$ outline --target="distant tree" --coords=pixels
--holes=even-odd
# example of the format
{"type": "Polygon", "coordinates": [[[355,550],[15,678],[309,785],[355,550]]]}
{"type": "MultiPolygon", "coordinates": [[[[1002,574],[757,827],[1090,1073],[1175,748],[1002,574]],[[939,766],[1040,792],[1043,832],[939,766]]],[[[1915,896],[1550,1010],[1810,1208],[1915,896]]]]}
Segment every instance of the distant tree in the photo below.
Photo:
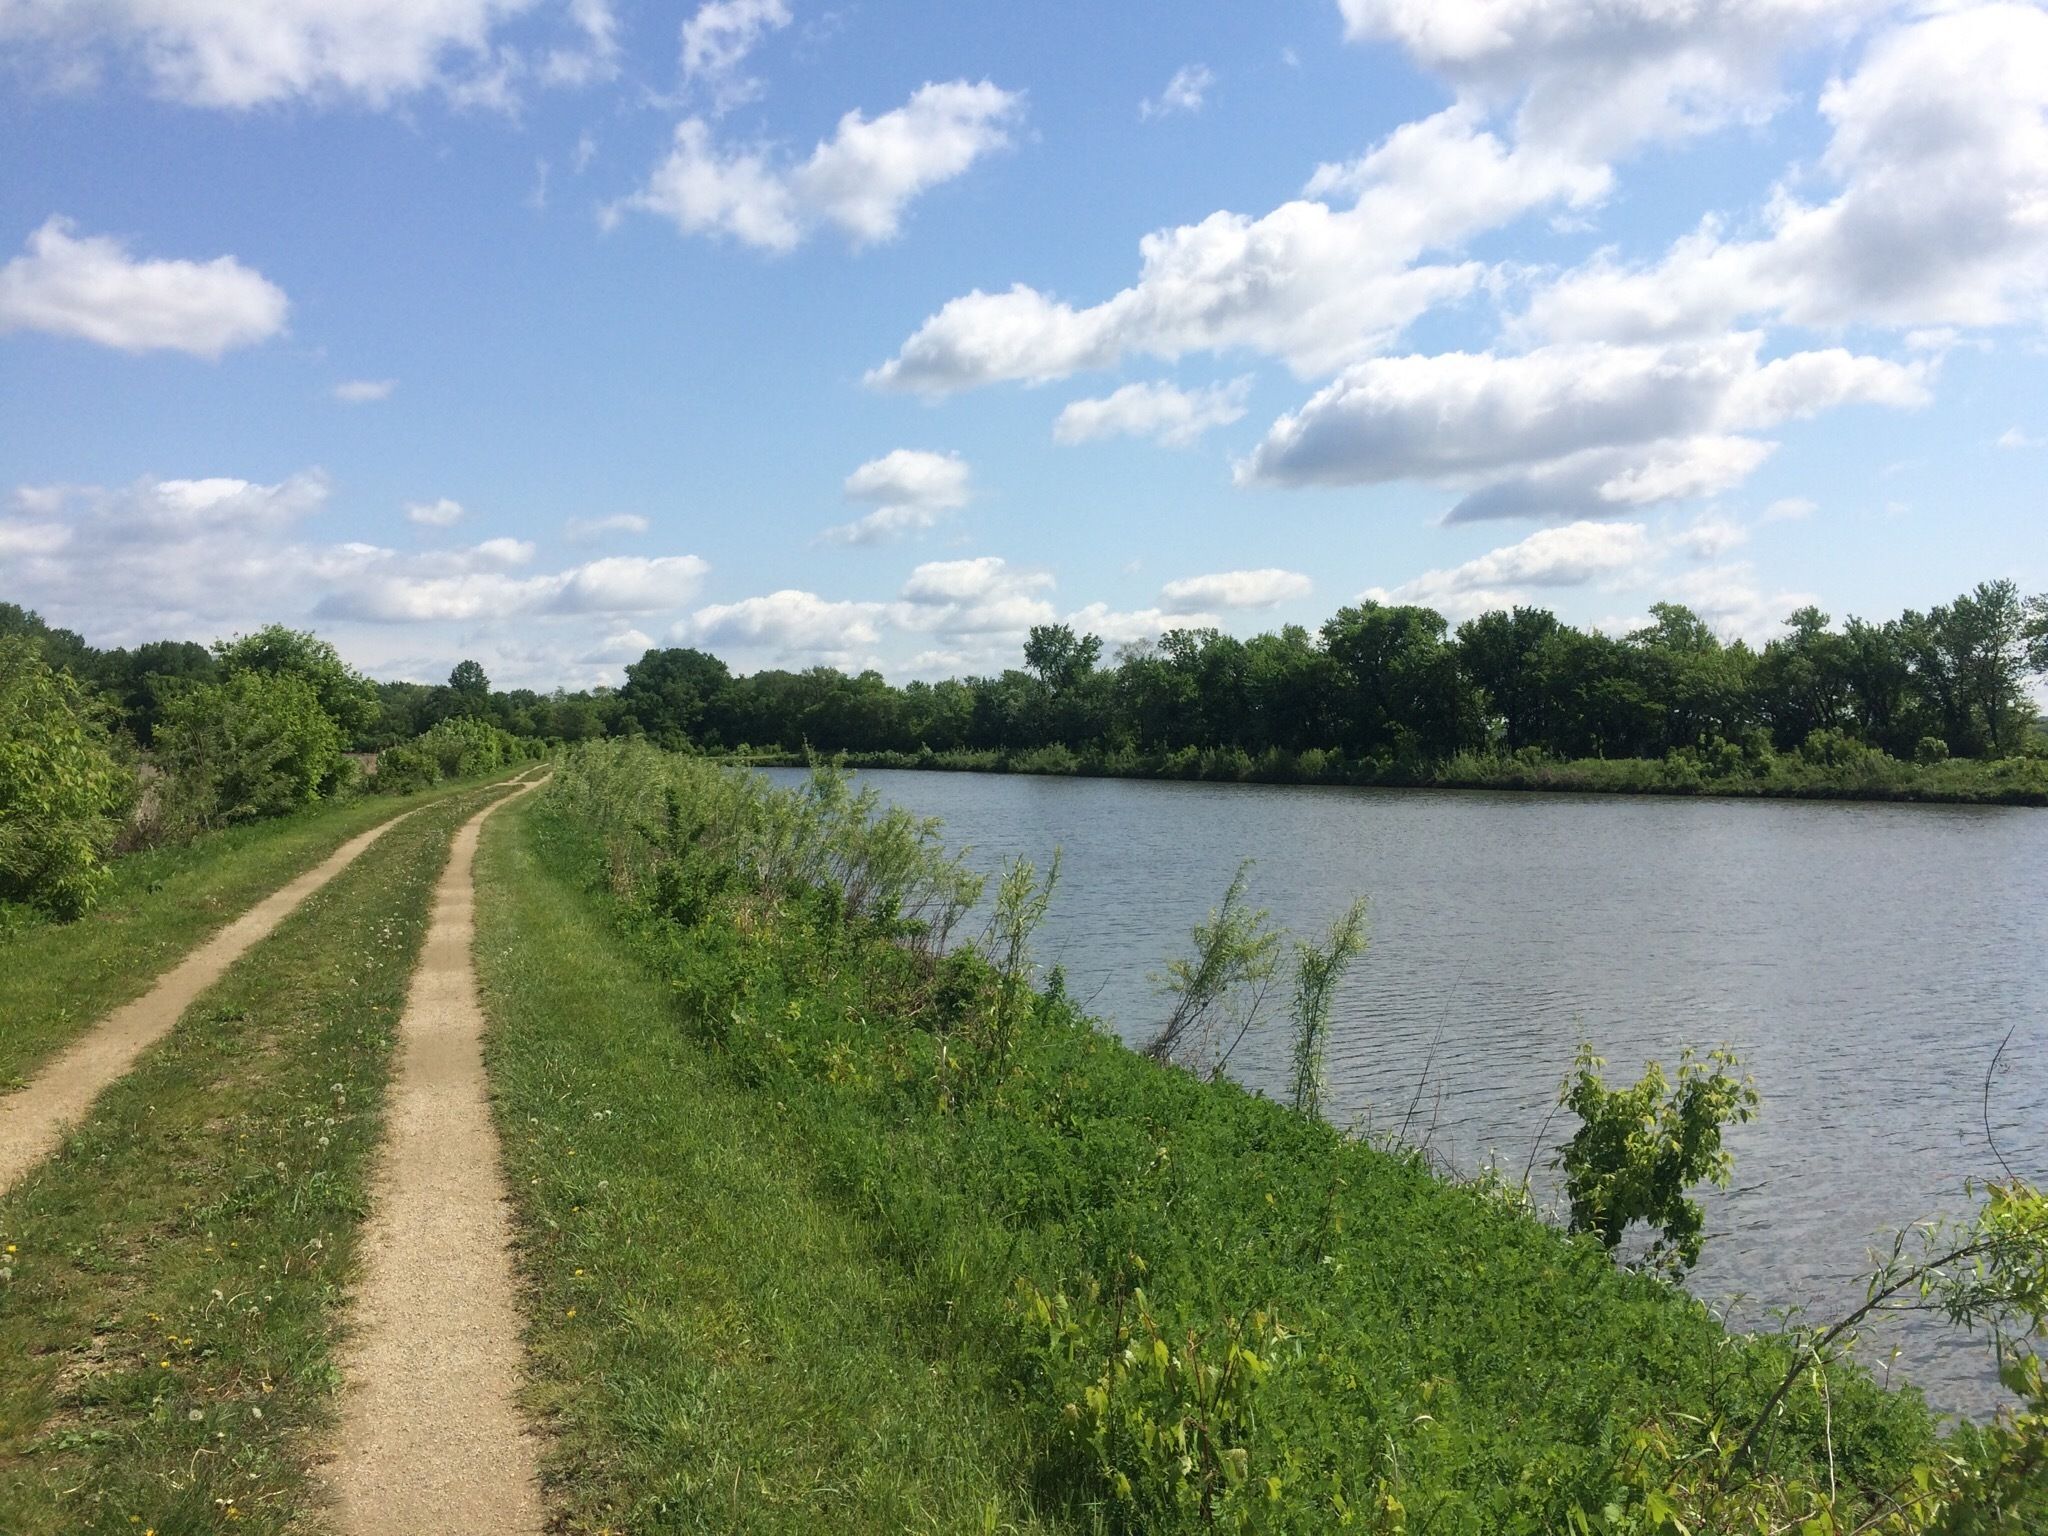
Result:
{"type": "Polygon", "coordinates": [[[1067,624],[1033,626],[1029,631],[1023,653],[1026,668],[1054,694],[1076,685],[1093,670],[1101,653],[1102,641],[1095,635],[1078,636],[1067,624]]]}
{"type": "Polygon", "coordinates": [[[681,745],[700,741],[705,732],[713,704],[733,678],[724,662],[705,652],[688,648],[649,649],[638,661],[626,667],[626,682],[619,695],[622,712],[636,721],[645,735],[665,745],[681,745]]]}
{"type": "Polygon", "coordinates": [[[491,698],[491,685],[483,666],[474,660],[464,659],[451,670],[447,685],[454,697],[457,712],[472,715],[482,714],[489,709],[491,698]]]}

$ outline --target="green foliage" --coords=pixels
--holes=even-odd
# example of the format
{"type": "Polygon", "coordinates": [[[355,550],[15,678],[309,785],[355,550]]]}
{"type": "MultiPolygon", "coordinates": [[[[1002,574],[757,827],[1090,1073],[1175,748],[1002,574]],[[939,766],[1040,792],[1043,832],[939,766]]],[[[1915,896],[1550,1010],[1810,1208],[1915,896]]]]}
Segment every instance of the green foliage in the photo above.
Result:
{"type": "MultiPolygon", "coordinates": [[[[1384,1153],[1228,1082],[1160,1068],[1104,1033],[1053,987],[1030,997],[1014,1031],[982,1031],[1008,945],[935,947],[848,900],[850,869],[820,853],[854,795],[823,787],[776,793],[748,774],[610,744],[570,755],[531,814],[565,881],[598,887],[723,1085],[801,1149],[806,1193],[857,1226],[860,1261],[881,1283],[857,1322],[887,1332],[947,1390],[966,1383],[1012,1418],[1022,1482],[1040,1519],[1065,1529],[1110,1532],[1421,1530],[1452,1536],[1597,1528],[1609,1504],[1633,1519],[1632,1480],[1650,1468],[1656,1493],[1759,1416],[1797,1354],[1788,1341],[1732,1337],[1683,1292],[1541,1225],[1521,1205],[1438,1180],[1417,1158],[1384,1153]],[[1650,1428],[1668,1436],[1674,1460],[1659,1466],[1637,1444],[1650,1428]],[[1272,1368],[1232,1366],[1240,1348],[1272,1368]]],[[[1801,1375],[1772,1410],[1780,1472],[1837,1484],[1843,1512],[1869,1512],[1938,1445],[1925,1407],[1842,1367],[1820,1383],[1801,1375]]],[[[586,1386],[574,1391],[588,1445],[642,1444],[630,1407],[586,1386]]],[[[663,1187],[650,1165],[595,1162],[579,1130],[574,1172],[582,1190],[663,1187]]],[[[664,1327],[668,1292],[654,1288],[616,1303],[639,1337],[664,1327]]],[[[686,1390],[714,1417],[746,1386],[693,1378],[686,1390]]],[[[823,1324],[788,1324],[787,1349],[802,1350],[823,1324]]],[[[737,1315],[768,1304],[781,1280],[768,1275],[737,1315]]],[[[814,1439],[808,1415],[788,1438],[814,1439]]]]}
{"type": "Polygon", "coordinates": [[[485,720],[468,716],[452,716],[442,720],[414,740],[379,753],[373,786],[381,793],[411,794],[447,779],[470,778],[496,772],[530,756],[527,744],[485,720]]]}
{"type": "Polygon", "coordinates": [[[297,679],[311,689],[321,709],[334,723],[344,741],[352,740],[371,727],[378,713],[376,685],[344,663],[333,645],[309,632],[295,631],[281,625],[271,625],[253,634],[217,642],[213,648],[222,673],[230,678],[242,672],[297,679]]]}
{"type": "Polygon", "coordinates": [[[1701,1061],[1688,1049],[1682,1057],[1675,1086],[1657,1062],[1648,1063],[1642,1078],[1629,1089],[1609,1089],[1599,1074],[1605,1061],[1582,1044],[1572,1075],[1562,1085],[1559,1099],[1582,1123],[1559,1157],[1571,1206],[1570,1230],[1595,1234],[1610,1253],[1619,1247],[1629,1227],[1641,1221],[1656,1232],[1647,1259],[1649,1266],[1678,1275],[1696,1264],[1703,1241],[1704,1209],[1686,1193],[1702,1181],[1727,1188],[1733,1161],[1722,1145],[1724,1127],[1753,1119],[1759,1099],[1751,1080],[1733,1076],[1740,1063],[1731,1051],[1718,1048],[1701,1061]]]}
{"type": "Polygon", "coordinates": [[[0,912],[10,903],[65,919],[88,910],[108,880],[106,861],[134,792],[133,775],[120,761],[89,700],[69,675],[54,671],[28,639],[0,637],[0,912]]]}
{"type": "Polygon", "coordinates": [[[1220,906],[1192,930],[1193,955],[1174,958],[1154,980],[1159,991],[1172,1002],[1167,1018],[1146,1047],[1146,1054],[1161,1062],[1183,1058],[1198,1045],[1213,1056],[1223,1034],[1232,1030],[1240,1038],[1257,1022],[1278,966],[1282,935],[1272,927],[1268,911],[1250,907],[1246,893],[1252,861],[1246,859],[1235,872],[1220,906]]]}
{"type": "Polygon", "coordinates": [[[1298,939],[1295,944],[1295,985],[1292,1014],[1293,1036],[1291,1100],[1297,1112],[1318,1117],[1322,1109],[1327,1033],[1336,984],[1365,947],[1366,902],[1361,897],[1338,919],[1321,945],[1298,939]]]}
{"type": "Polygon", "coordinates": [[[224,682],[185,689],[169,702],[157,731],[156,760],[165,777],[162,795],[164,821],[169,827],[203,830],[291,812],[314,802],[341,771],[343,734],[310,682],[292,671],[232,670],[224,682]]]}
{"type": "Polygon", "coordinates": [[[1278,1318],[1260,1310],[1225,1317],[1206,1329],[1171,1329],[1159,1319],[1141,1286],[1117,1295],[1111,1305],[1094,1294],[1078,1305],[1059,1292],[1049,1296],[1020,1279],[1018,1308],[1027,1351],[1039,1369],[1041,1391],[1062,1404],[1059,1441],[1085,1448],[1106,1499],[1112,1530],[1141,1532],[1195,1525],[1207,1530],[1255,1531],[1288,1529],[1301,1516],[1348,1513],[1341,1503],[1321,1510],[1295,1497],[1280,1476],[1253,1479],[1251,1455],[1258,1394],[1268,1378],[1301,1356],[1301,1342],[1278,1318]]]}

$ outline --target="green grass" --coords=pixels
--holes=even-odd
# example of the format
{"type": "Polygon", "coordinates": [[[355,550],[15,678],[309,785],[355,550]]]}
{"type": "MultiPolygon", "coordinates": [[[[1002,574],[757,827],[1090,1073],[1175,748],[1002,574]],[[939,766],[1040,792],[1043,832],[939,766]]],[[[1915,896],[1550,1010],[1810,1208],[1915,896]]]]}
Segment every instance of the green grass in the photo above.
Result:
{"type": "Polygon", "coordinates": [[[531,1296],[532,1407],[553,1432],[546,1472],[549,1503],[565,1532],[988,1532],[1048,1530],[1030,1511],[1025,1440],[1014,1413],[974,1360],[931,1347],[900,1269],[878,1253],[858,1216],[822,1194],[814,1147],[787,1107],[737,1084],[679,1017],[674,990],[642,963],[583,890],[587,846],[525,802],[489,823],[480,860],[479,960],[492,1025],[489,1058],[520,1230],[520,1266],[531,1296]]]}
{"type": "MultiPolygon", "coordinates": [[[[758,812],[719,789],[719,770],[641,749],[572,756],[529,810],[532,854],[500,853],[503,885],[537,885],[532,868],[579,886],[673,995],[655,994],[613,950],[610,985],[570,986],[498,1045],[507,1120],[532,1228],[543,1348],[574,1450],[557,1470],[618,1490],[581,1516],[631,1531],[693,1528],[647,1514],[654,1489],[689,1473],[707,1324],[688,1320],[700,1288],[747,1320],[780,1307],[871,1316],[986,1413],[1042,1520],[1072,1529],[1154,1533],[1203,1529],[1201,1479],[1175,1453],[1144,1449],[1145,1430],[1209,1417],[1154,1351],[1148,1316],[1167,1355],[1194,1337],[1215,1361],[1227,1330],[1285,1324],[1251,1405],[1218,1433],[1247,1456],[1225,1529],[1320,1531],[1351,1511],[1361,1529],[1439,1533],[1559,1532],[1581,1514],[1597,1529],[1648,1529],[1605,1518],[1642,1467],[1641,1436],[1669,1433],[1681,1450],[1755,1419],[1790,1358],[1780,1341],[1732,1336],[1683,1291],[1615,1268],[1592,1240],[1571,1240],[1488,1191],[1441,1182],[1417,1158],[1386,1155],[1237,1087],[1161,1068],[1124,1048],[1058,996],[1033,997],[1012,1029],[993,1010],[1001,989],[974,962],[931,969],[879,927],[850,926],[839,887],[752,873],[803,816],[785,796],[758,812]],[[828,1222],[842,1230],[851,1266],[800,1291],[763,1255],[828,1222]],[[1089,1390],[1129,1344],[1139,1352],[1105,1412],[1108,1465],[1093,1442],[1089,1390]],[[627,898],[593,889],[607,869],[634,884],[627,898]],[[678,1289],[661,1278],[672,1247],[687,1252],[678,1289]],[[581,1283],[603,1310],[586,1340],[581,1283]],[[676,1147],[731,1148],[707,1167],[676,1147]],[[1032,1316],[1035,1291],[1073,1328],[1032,1316]],[[695,1257],[695,1222],[713,1235],[713,1253],[695,1257]]],[[[1776,1466],[1838,1480],[1850,1504],[1897,1485],[1932,1443],[1933,1421],[1915,1394],[1885,1392],[1848,1370],[1819,1392],[1795,1386],[1772,1433],[1776,1466]]],[[[820,1359],[816,1323],[780,1339],[765,1366],[803,1381],[820,1359]]],[[[812,1433],[809,1416],[754,1429],[755,1461],[788,1453],[812,1433]]],[[[863,878],[855,832],[835,826],[812,867],[863,878]]],[[[549,922],[568,932],[574,905],[563,897],[549,922]]],[[[528,979],[506,968],[503,1007],[528,979]]],[[[588,926],[562,947],[597,951],[588,926]]]]}
{"type": "MultiPolygon", "coordinates": [[[[352,1273],[394,1034],[453,828],[490,796],[476,789],[444,798],[391,831],[231,970],[96,1108],[60,1151],[0,1202],[0,1531],[12,1536],[125,1536],[317,1528],[305,1471],[315,1437],[329,1423],[342,1292],[352,1273]]],[[[201,864],[193,876],[212,890],[231,889],[201,864]]]]}
{"type": "Polygon", "coordinates": [[[456,783],[407,798],[367,796],[289,817],[209,833],[188,844],[128,855],[115,862],[113,884],[96,910],[73,923],[42,923],[0,939],[0,1093],[20,1085],[43,1060],[114,1008],[131,1000],[209,935],[318,862],[356,834],[390,817],[474,786],[456,783]]]}

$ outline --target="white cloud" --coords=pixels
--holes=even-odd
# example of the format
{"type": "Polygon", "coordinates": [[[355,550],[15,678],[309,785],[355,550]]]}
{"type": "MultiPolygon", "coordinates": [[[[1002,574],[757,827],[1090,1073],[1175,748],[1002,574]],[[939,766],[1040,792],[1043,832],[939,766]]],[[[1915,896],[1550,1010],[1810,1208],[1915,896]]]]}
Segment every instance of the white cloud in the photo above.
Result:
{"type": "Polygon", "coordinates": [[[539,65],[539,75],[544,84],[577,88],[617,76],[621,51],[619,22],[609,0],[568,0],[569,19],[581,34],[577,44],[549,49],[539,65]]]}
{"type": "Polygon", "coordinates": [[[1106,397],[1075,400],[1064,407],[1054,422],[1053,435],[1057,442],[1073,444],[1119,435],[1151,438],[1170,446],[1189,446],[1211,428],[1233,423],[1244,416],[1252,379],[1248,376],[1194,391],[1183,391],[1166,382],[1127,384],[1106,397]]]}
{"type": "Polygon", "coordinates": [[[847,476],[843,489],[847,499],[873,505],[875,510],[854,521],[827,529],[822,537],[830,543],[869,544],[887,541],[903,533],[928,529],[971,498],[969,466],[958,454],[899,449],[863,464],[847,476]]]}
{"type": "Polygon", "coordinates": [[[1142,120],[1151,120],[1179,113],[1191,114],[1199,112],[1204,105],[1206,94],[1215,83],[1216,75],[1204,64],[1191,64],[1179,68],[1157,98],[1148,98],[1140,103],[1139,114],[1142,120]]]}
{"type": "Polygon", "coordinates": [[[441,90],[457,105],[510,106],[513,79],[532,71],[549,83],[580,84],[612,74],[617,51],[616,22],[604,0],[568,0],[563,6],[528,0],[89,0],[15,0],[0,7],[0,41],[35,52],[62,81],[90,78],[108,60],[140,67],[159,96],[192,106],[245,109],[292,100],[352,100],[380,107],[428,90],[441,90]],[[556,26],[565,21],[576,41],[541,52],[537,61],[497,38],[503,24],[537,11],[556,26]]]}
{"type": "Polygon", "coordinates": [[[678,629],[677,636],[702,645],[727,645],[750,651],[762,651],[779,660],[802,658],[818,663],[851,654],[856,648],[871,647],[880,642],[879,622],[886,606],[878,603],[828,600],[808,591],[787,589],[766,595],[700,608],[678,629]]]}
{"type": "Polygon", "coordinates": [[[1727,433],[1764,428],[1854,401],[1910,407],[1926,400],[1926,363],[1900,364],[1829,348],[1759,363],[1760,334],[1738,333],[1710,342],[1646,346],[1563,343],[1515,356],[1467,352],[1375,359],[1351,367],[1296,412],[1280,418],[1237,472],[1241,484],[1362,485],[1409,479],[1476,488],[1453,519],[1622,508],[1723,490],[1754,468],[1769,446],[1727,433]]]}
{"type": "Polygon", "coordinates": [[[1023,635],[1034,625],[1054,622],[1057,613],[1043,595],[1055,585],[1049,573],[1015,567],[1000,557],[986,557],[930,562],[917,566],[903,587],[893,617],[902,628],[946,637],[1023,635]]]}
{"type": "Polygon", "coordinates": [[[490,620],[529,616],[653,614],[678,608],[694,594],[709,566],[696,556],[610,557],[552,573],[518,576],[487,568],[491,561],[475,561],[478,568],[436,575],[433,558],[409,562],[391,551],[354,546],[354,569],[336,573],[340,579],[315,609],[320,615],[381,623],[419,623],[490,620]]]}
{"type": "Polygon", "coordinates": [[[284,292],[256,271],[225,255],[209,261],[137,259],[117,240],[104,236],[76,236],[71,221],[54,215],[29,236],[26,252],[0,267],[0,331],[33,330],[80,338],[125,351],[174,350],[214,359],[229,349],[265,341],[283,331],[288,305],[284,292]]]}
{"type": "Polygon", "coordinates": [[[962,175],[980,157],[1008,143],[1008,128],[1022,113],[1023,97],[986,82],[961,81],[921,86],[904,106],[869,119],[856,110],[842,116],[832,137],[817,144],[807,160],[785,167],[769,146],[728,147],[715,141],[710,124],[697,117],[678,124],[673,147],[641,192],[606,211],[611,221],[627,208],[665,216],[686,234],[724,234],[761,249],[786,253],[822,224],[834,225],[857,246],[893,239],[909,204],[928,189],[962,175]]]}
{"type": "Polygon", "coordinates": [[[1708,515],[1695,520],[1672,535],[1671,542],[1674,548],[1696,559],[1707,560],[1716,559],[1749,541],[1750,529],[1727,517],[1708,515]]]}
{"type": "Polygon", "coordinates": [[[1735,120],[1758,121],[1779,107],[1779,63],[1789,52],[1849,36],[1860,23],[1891,8],[1894,0],[1584,0],[1338,0],[1350,39],[1394,41],[1473,103],[1514,113],[1516,137],[1591,159],[1607,160],[1645,141],[1697,134],[1735,120]]]}
{"type": "Polygon", "coordinates": [[[2013,451],[2040,448],[2048,445],[2048,439],[2029,435],[2016,425],[2005,430],[1995,441],[1995,446],[2001,449],[2013,451]]]}
{"type": "Polygon", "coordinates": [[[440,527],[450,526],[465,515],[465,508],[457,501],[444,497],[431,502],[415,502],[406,504],[406,515],[409,521],[423,526],[440,527]]]}
{"type": "Polygon", "coordinates": [[[1797,497],[1788,497],[1775,500],[1766,506],[1762,514],[1762,520],[1766,522],[1795,521],[1810,517],[1818,508],[1818,504],[1809,498],[1797,497]]]}
{"type": "Polygon", "coordinates": [[[651,526],[649,519],[637,514],[623,513],[594,518],[571,518],[564,524],[564,538],[573,543],[593,542],[611,534],[640,535],[647,533],[651,526]]]}
{"type": "Polygon", "coordinates": [[[1262,568],[1209,574],[1167,582],[1161,592],[1161,607],[1170,614],[1208,613],[1215,610],[1269,608],[1285,601],[1306,598],[1314,588],[1307,575],[1278,568],[1262,568]]]}
{"type": "Polygon", "coordinates": [[[2034,5],[2006,3],[1953,8],[1880,35],[1852,74],[1828,86],[1819,105],[1833,132],[1817,171],[1841,188],[1830,201],[1810,203],[1781,187],[1764,212],[1764,235],[1730,240],[1711,218],[1652,266],[1636,267],[1603,256],[1534,297],[1524,323],[1537,333],[1560,338],[1638,339],[1707,333],[1754,315],[1805,327],[1884,326],[1935,338],[1946,328],[2042,322],[2048,309],[2048,104],[2048,13],[2034,5]]]}
{"type": "Polygon", "coordinates": [[[1430,251],[1455,251],[1465,239],[1547,204],[1585,205],[1606,194],[1606,169],[1509,149],[1460,107],[1402,127],[1358,163],[1318,170],[1307,195],[1256,219],[1227,211],[1141,239],[1141,273],[1131,288],[1083,309],[1019,283],[1003,294],[974,291],[946,303],[865,380],[874,387],[940,395],[1002,381],[1043,382],[1144,354],[1172,361],[1190,353],[1244,351],[1280,358],[1307,377],[1381,350],[1429,308],[1471,294],[1488,275],[1485,266],[1469,261],[1417,264],[1430,251]],[[1320,199],[1339,193],[1354,200],[1341,210],[1320,199]]]}
{"type": "Polygon", "coordinates": [[[1819,603],[1816,593],[1784,589],[1769,591],[1760,586],[1753,566],[1745,561],[1679,573],[1665,582],[1666,596],[1694,610],[1726,639],[1740,638],[1760,645],[1782,630],[1784,618],[1799,608],[1819,603]]]}
{"type": "Polygon", "coordinates": [[[1512,607],[1530,600],[1529,589],[1621,583],[1644,573],[1655,552],[1646,526],[1640,523],[1584,521],[1545,529],[1452,568],[1427,571],[1395,588],[1369,588],[1362,596],[1383,602],[1433,607],[1455,621],[1487,610],[1512,607]]]}
{"type": "Polygon", "coordinates": [[[756,87],[739,75],[740,65],[768,33],[787,27],[793,18],[784,0],[708,0],[682,25],[681,42],[684,80],[710,90],[721,109],[752,96],[756,87]]]}
{"type": "Polygon", "coordinates": [[[335,385],[332,392],[333,398],[342,403],[354,405],[380,402],[388,399],[394,392],[397,386],[397,380],[386,379],[382,380],[357,380],[345,381],[335,385]]]}
{"type": "Polygon", "coordinates": [[[1195,630],[1220,627],[1222,620],[1214,613],[1168,611],[1157,608],[1125,611],[1112,609],[1102,602],[1094,602],[1067,615],[1063,621],[1078,633],[1096,635],[1112,646],[1143,645],[1157,640],[1161,635],[1176,629],[1195,630]]]}

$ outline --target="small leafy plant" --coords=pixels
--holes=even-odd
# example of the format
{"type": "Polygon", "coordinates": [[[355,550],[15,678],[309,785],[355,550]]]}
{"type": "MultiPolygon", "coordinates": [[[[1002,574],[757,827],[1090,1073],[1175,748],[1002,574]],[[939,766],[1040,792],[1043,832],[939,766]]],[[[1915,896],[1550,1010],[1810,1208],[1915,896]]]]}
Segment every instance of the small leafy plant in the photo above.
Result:
{"type": "Polygon", "coordinates": [[[1561,1086],[1559,1103],[1575,1113],[1582,1124],[1556,1160],[1566,1174],[1571,1231],[1594,1233],[1611,1253],[1618,1248],[1630,1226],[1641,1222],[1655,1231],[1645,1266],[1676,1276],[1696,1264],[1704,1241],[1704,1211],[1686,1192],[1703,1181],[1725,1189],[1731,1180],[1732,1158],[1722,1145],[1725,1126],[1751,1121],[1760,1101],[1751,1079],[1734,1075],[1741,1065],[1732,1050],[1720,1047],[1701,1060],[1688,1048],[1682,1055],[1675,1085],[1658,1062],[1649,1062],[1641,1079],[1628,1089],[1610,1089],[1600,1075],[1606,1061],[1582,1044],[1572,1073],[1561,1086]]]}

